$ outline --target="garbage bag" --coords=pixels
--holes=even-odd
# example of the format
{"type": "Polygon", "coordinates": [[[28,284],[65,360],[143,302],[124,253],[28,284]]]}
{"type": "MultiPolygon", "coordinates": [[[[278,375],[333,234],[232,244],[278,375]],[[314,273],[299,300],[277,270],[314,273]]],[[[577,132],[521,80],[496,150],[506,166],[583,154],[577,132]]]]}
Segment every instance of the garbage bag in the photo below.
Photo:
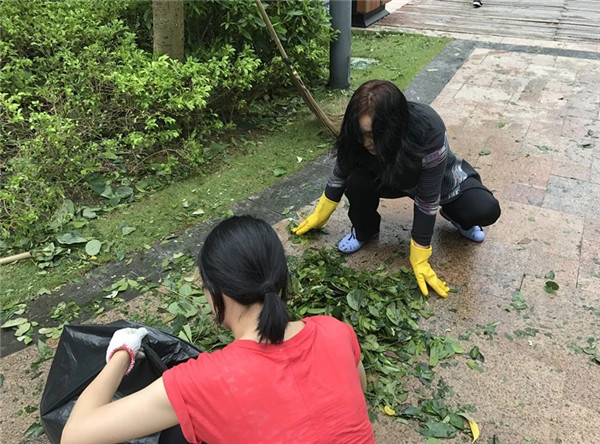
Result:
{"type": "MultiPolygon", "coordinates": [[[[149,332],[141,345],[146,357],[138,360],[129,375],[125,376],[113,399],[118,399],[142,389],[161,376],[164,371],[191,358],[197,357],[201,350],[179,338],[151,327],[129,321],[121,320],[105,325],[66,325],[63,330],[45,386],[40,407],[41,419],[46,435],[53,444],[58,444],[66,422],[78,397],[105,365],[105,353],[113,333],[119,329],[128,327],[133,328],[145,327],[149,332]]],[[[178,425],[153,435],[126,442],[132,444],[187,443],[178,425]]]]}

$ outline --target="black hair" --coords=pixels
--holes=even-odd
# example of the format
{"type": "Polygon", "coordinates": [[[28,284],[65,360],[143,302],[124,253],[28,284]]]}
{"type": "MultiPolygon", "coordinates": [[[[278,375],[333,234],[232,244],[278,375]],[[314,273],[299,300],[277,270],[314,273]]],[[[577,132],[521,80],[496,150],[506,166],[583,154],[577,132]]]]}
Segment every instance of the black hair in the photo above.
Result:
{"type": "Polygon", "coordinates": [[[264,304],[259,316],[258,331],[260,341],[266,341],[277,344],[283,342],[285,329],[289,320],[286,304],[288,280],[289,276],[286,258],[282,243],[271,226],[264,221],[250,216],[234,216],[219,223],[208,235],[198,257],[198,265],[203,283],[213,299],[215,314],[219,323],[223,323],[225,312],[223,293],[244,306],[248,306],[258,303],[264,304]]]}
{"type": "Polygon", "coordinates": [[[379,180],[382,185],[388,186],[392,185],[397,177],[403,177],[404,179],[415,178],[419,171],[420,160],[412,148],[409,136],[412,133],[421,131],[420,124],[421,119],[411,119],[408,103],[403,93],[391,82],[383,80],[370,80],[361,85],[353,94],[346,109],[340,133],[335,143],[338,163],[343,172],[348,174],[361,163],[361,159],[368,159],[370,155],[363,145],[363,137],[359,122],[360,116],[369,115],[372,119],[372,130],[376,156],[380,162],[382,169],[379,180]]]}

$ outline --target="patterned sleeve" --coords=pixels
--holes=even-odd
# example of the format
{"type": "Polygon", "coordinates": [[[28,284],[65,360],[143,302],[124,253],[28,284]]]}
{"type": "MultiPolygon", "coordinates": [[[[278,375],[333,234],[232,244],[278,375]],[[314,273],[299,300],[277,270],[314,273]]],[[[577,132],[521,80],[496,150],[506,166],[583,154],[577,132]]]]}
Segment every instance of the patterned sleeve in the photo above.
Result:
{"type": "Polygon", "coordinates": [[[412,237],[418,244],[426,246],[430,245],[440,200],[441,187],[447,163],[448,149],[447,135],[445,135],[443,146],[427,154],[423,159],[415,193],[414,206],[414,212],[412,232],[412,237]]]}
{"type": "Polygon", "coordinates": [[[347,175],[343,173],[338,163],[336,162],[335,166],[328,180],[325,190],[325,196],[330,200],[334,202],[339,202],[341,199],[345,191],[347,175]]]}

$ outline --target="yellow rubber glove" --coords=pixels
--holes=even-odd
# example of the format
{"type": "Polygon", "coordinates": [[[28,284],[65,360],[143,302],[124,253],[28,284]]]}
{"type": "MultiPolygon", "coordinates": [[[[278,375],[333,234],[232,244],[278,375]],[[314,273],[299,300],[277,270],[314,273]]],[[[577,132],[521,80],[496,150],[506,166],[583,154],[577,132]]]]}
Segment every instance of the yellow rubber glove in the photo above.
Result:
{"type": "Polygon", "coordinates": [[[410,244],[410,261],[419,287],[423,295],[427,296],[429,292],[428,293],[427,283],[440,296],[444,298],[448,297],[448,292],[450,289],[444,281],[441,281],[431,267],[428,261],[432,254],[432,247],[424,248],[417,246],[412,238],[410,244]]]}
{"type": "Polygon", "coordinates": [[[327,198],[323,192],[315,211],[299,224],[299,226],[292,230],[296,235],[301,235],[312,229],[322,227],[327,222],[331,215],[335,210],[339,202],[334,202],[327,198]]]}

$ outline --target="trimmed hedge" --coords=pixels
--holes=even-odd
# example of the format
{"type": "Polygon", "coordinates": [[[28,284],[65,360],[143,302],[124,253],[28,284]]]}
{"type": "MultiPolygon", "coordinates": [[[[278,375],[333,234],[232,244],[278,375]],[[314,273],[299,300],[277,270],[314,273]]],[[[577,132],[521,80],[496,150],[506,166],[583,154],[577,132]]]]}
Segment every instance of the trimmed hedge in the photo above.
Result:
{"type": "MultiPolygon", "coordinates": [[[[0,82],[0,164],[1,234],[5,248],[15,246],[28,247],[65,228],[49,222],[53,213],[68,199],[78,202],[89,200],[94,192],[110,200],[110,189],[129,185],[149,176],[173,180],[196,173],[206,166],[206,143],[232,124],[232,117],[244,112],[267,94],[272,95],[287,86],[288,79],[254,4],[243,0],[224,0],[186,3],[186,59],[183,63],[155,57],[148,51],[151,45],[151,2],[41,1],[4,0],[0,6],[2,32],[0,82]]],[[[268,3],[268,10],[288,52],[308,83],[323,80],[331,31],[326,13],[320,0],[298,2],[291,0],[268,3]]]]}

